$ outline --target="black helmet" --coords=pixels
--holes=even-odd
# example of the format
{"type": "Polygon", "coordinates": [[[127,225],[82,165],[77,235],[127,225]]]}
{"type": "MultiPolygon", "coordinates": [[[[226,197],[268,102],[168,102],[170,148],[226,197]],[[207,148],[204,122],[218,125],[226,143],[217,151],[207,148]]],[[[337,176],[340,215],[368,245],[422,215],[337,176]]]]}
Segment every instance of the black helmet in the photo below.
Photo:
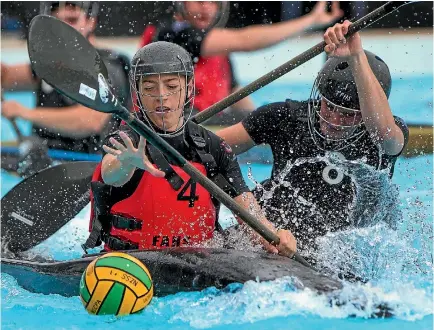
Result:
{"type": "MultiPolygon", "coordinates": [[[[354,143],[366,133],[366,129],[363,128],[363,119],[360,115],[360,106],[357,88],[349,63],[344,59],[337,57],[331,57],[327,61],[315,80],[308,105],[308,123],[312,138],[316,145],[323,150],[338,151],[343,149],[354,143]],[[330,122],[321,115],[321,99],[326,99],[328,107],[332,107],[354,117],[353,123],[345,125],[338,125],[330,122]],[[345,134],[339,138],[333,138],[325,136],[318,127],[318,123],[320,119],[332,126],[337,126],[346,130],[345,134]]],[[[388,98],[391,90],[391,77],[388,66],[381,58],[370,52],[365,50],[369,65],[388,98]]]]}
{"type": "MultiPolygon", "coordinates": [[[[148,121],[150,127],[155,128],[149,119],[147,113],[151,113],[153,110],[145,108],[141,101],[141,96],[152,97],[157,97],[161,99],[162,95],[157,96],[144,92],[140,92],[140,82],[144,76],[150,75],[173,74],[177,74],[179,78],[184,77],[185,85],[179,84],[180,88],[185,90],[185,100],[180,100],[179,107],[170,111],[176,111],[182,107],[183,111],[181,111],[178,123],[183,123],[173,132],[168,132],[163,128],[159,127],[157,133],[161,135],[172,135],[177,134],[182,131],[192,112],[195,92],[194,89],[194,69],[192,59],[190,55],[185,49],[178,45],[173,43],[163,41],[159,41],[148,44],[137,51],[131,62],[130,81],[131,91],[136,94],[132,96],[133,102],[138,109],[144,114],[144,118],[148,121]],[[184,117],[185,112],[189,117],[184,117]]],[[[180,92],[179,90],[172,93],[168,93],[167,95],[180,92]]]]}
{"type": "Polygon", "coordinates": [[[173,43],[163,41],[159,41],[148,44],[137,51],[132,60],[132,72],[135,79],[139,76],[143,75],[169,73],[183,73],[189,77],[193,77],[193,63],[190,54],[185,49],[178,45],[173,43]]]}
{"type": "Polygon", "coordinates": [[[80,8],[86,11],[88,17],[97,17],[99,10],[99,1],[56,1],[58,2],[52,1],[41,1],[40,6],[40,14],[46,15],[50,15],[56,9],[62,6],[72,5],[80,8]]]}
{"type": "MultiPolygon", "coordinates": [[[[319,93],[330,102],[336,105],[352,109],[360,109],[359,100],[356,85],[351,70],[347,61],[337,57],[333,57],[328,59],[323,68],[320,72],[317,77],[319,93]]],[[[383,89],[388,99],[390,94],[392,81],[389,69],[386,63],[378,56],[370,52],[365,50],[368,61],[373,72],[383,89]]]]}

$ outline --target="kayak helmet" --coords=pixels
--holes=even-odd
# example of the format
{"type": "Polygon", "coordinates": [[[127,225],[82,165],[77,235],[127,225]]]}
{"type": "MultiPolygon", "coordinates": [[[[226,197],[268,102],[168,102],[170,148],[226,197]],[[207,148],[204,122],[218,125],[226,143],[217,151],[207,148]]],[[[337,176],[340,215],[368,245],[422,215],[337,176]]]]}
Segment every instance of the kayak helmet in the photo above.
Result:
{"type": "Polygon", "coordinates": [[[162,41],[157,41],[149,44],[138,50],[131,61],[130,80],[131,90],[133,103],[136,108],[141,111],[151,128],[156,129],[149,119],[148,114],[156,110],[146,109],[141,100],[142,96],[158,98],[163,108],[163,97],[179,93],[181,98],[182,90],[185,90],[185,100],[179,100],[178,109],[172,109],[168,112],[173,112],[182,108],[178,122],[178,125],[175,131],[169,132],[164,128],[159,127],[157,133],[164,136],[176,135],[180,133],[189,119],[193,109],[195,91],[194,86],[194,69],[192,60],[190,55],[185,49],[178,45],[173,43],[162,41]],[[178,76],[180,89],[163,94],[158,93],[158,95],[148,93],[140,89],[140,84],[144,77],[151,75],[158,75],[161,82],[161,74],[174,74],[178,76]],[[180,79],[184,76],[184,82],[180,79]]]}
{"type": "MultiPolygon", "coordinates": [[[[363,126],[363,119],[357,122],[355,119],[353,123],[347,126],[334,124],[327,121],[320,113],[322,99],[326,102],[328,107],[333,111],[337,111],[341,113],[345,113],[355,118],[360,117],[361,113],[357,88],[349,63],[344,59],[337,57],[330,57],[326,62],[314,82],[308,104],[308,122],[311,135],[315,143],[320,149],[334,151],[342,150],[362,137],[366,132],[363,126]],[[318,124],[320,119],[333,126],[349,129],[345,136],[335,139],[325,136],[321,131],[318,124]]],[[[389,69],[386,63],[379,57],[371,52],[365,50],[369,65],[381,86],[387,98],[389,97],[392,83],[389,69]]]]}

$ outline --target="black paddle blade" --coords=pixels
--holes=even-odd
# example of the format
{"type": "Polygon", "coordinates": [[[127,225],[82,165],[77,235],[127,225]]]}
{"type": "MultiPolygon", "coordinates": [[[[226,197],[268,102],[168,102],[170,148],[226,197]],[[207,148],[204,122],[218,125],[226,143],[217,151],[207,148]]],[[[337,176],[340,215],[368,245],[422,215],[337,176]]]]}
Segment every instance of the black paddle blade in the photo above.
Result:
{"type": "Polygon", "coordinates": [[[15,252],[25,251],[35,246],[48,238],[73,218],[90,202],[90,184],[93,172],[97,164],[96,162],[75,162],[60,165],[46,169],[22,181],[4,196],[1,200],[1,225],[2,253],[6,251],[15,252]]]}
{"type": "Polygon", "coordinates": [[[107,69],[99,54],[89,41],[71,26],[51,16],[43,15],[37,15],[30,23],[28,38],[28,51],[32,67],[38,77],[43,79],[61,93],[83,105],[101,112],[115,112],[116,107],[119,103],[109,87],[107,69]]]}

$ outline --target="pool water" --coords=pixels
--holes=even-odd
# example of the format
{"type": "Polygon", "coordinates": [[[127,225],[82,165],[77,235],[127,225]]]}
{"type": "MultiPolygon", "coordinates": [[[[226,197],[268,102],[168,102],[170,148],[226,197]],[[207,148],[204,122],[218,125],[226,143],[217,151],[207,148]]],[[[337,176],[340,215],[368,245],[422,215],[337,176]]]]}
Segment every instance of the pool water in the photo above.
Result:
{"type": "MultiPolygon", "coordinates": [[[[86,328],[105,329],[121,329],[128,327],[139,329],[172,329],[199,328],[226,329],[262,329],[266,327],[297,329],[364,329],[368,326],[373,329],[393,329],[397,327],[408,329],[432,329],[432,279],[430,275],[432,252],[432,172],[419,170],[423,168],[432,168],[432,156],[425,156],[409,159],[399,159],[393,181],[399,188],[399,197],[405,225],[411,234],[394,237],[388,232],[382,232],[381,226],[371,231],[384,249],[380,249],[383,258],[390,258],[388,265],[392,273],[394,267],[400,269],[392,275],[377,273],[376,284],[347,288],[349,293],[370,301],[387,301],[396,307],[396,318],[389,320],[366,320],[368,313],[349,308],[339,309],[330,307],[325,299],[309,291],[301,292],[294,291],[290,279],[281,279],[268,283],[249,282],[237,290],[216,290],[212,288],[196,293],[182,293],[162,298],[154,298],[150,306],[141,314],[118,319],[113,317],[92,317],[84,310],[78,297],[68,298],[53,295],[47,296],[30,293],[18,286],[12,277],[2,274],[2,324],[4,329],[82,329],[86,328]],[[417,269],[409,264],[402,266],[403,259],[408,262],[410,257],[417,263],[426,263],[417,269]],[[359,318],[347,318],[357,312],[359,318]],[[401,238],[406,236],[406,243],[402,244],[401,238]],[[413,283],[407,282],[413,274],[413,283]]],[[[81,257],[82,252],[80,246],[87,234],[89,207],[86,207],[78,216],[47,241],[35,248],[32,252],[62,260],[81,257]]],[[[252,164],[241,166],[246,179],[249,173],[257,182],[267,177],[272,169],[269,165],[252,164]]],[[[20,180],[6,173],[2,173],[2,194],[20,180]]],[[[372,258],[372,269],[384,264],[376,258],[372,258]]],[[[230,222],[228,209],[222,211],[223,218],[230,222]]],[[[372,241],[361,231],[353,235],[372,241]]]]}
{"type": "MultiPolygon", "coordinates": [[[[384,202],[377,211],[387,213],[390,206],[385,199],[396,198],[395,205],[399,211],[396,216],[398,225],[394,232],[380,222],[375,227],[345,233],[325,238],[324,259],[332,263],[335,258],[346,258],[342,251],[347,245],[357,251],[355,256],[361,263],[353,266],[372,280],[368,285],[346,285],[340,299],[356,296],[368,303],[366,311],[349,306],[338,308],[329,305],[327,299],[308,290],[297,292],[291,284],[291,279],[285,278],[266,283],[249,282],[242,286],[235,285],[225,290],[208,289],[201,292],[178,294],[162,298],[154,298],[148,308],[140,314],[122,318],[105,316],[94,317],[87,314],[78,297],[67,298],[54,295],[47,296],[31,293],[19,287],[12,276],[1,274],[2,329],[187,329],[313,329],[433,329],[433,288],[432,269],[433,214],[432,207],[433,185],[433,155],[422,155],[415,158],[401,158],[397,161],[393,182],[384,185],[384,202]],[[395,317],[391,319],[366,319],[373,312],[369,303],[385,302],[394,307],[395,317]]],[[[394,78],[390,101],[394,114],[401,116],[409,123],[432,124],[432,67],[428,73],[394,78]]],[[[80,257],[82,253],[80,245],[87,237],[89,210],[89,205],[80,214],[52,237],[31,251],[60,260],[66,260],[80,257]]],[[[285,81],[271,84],[252,95],[257,105],[291,98],[300,100],[309,95],[311,84],[303,80],[285,81]]],[[[250,186],[255,186],[248,178],[252,176],[257,183],[268,177],[272,169],[268,164],[242,164],[243,174],[250,186]]],[[[0,175],[2,196],[21,180],[3,171],[0,175]]],[[[28,93],[6,94],[9,99],[16,99],[28,106],[34,105],[34,96],[28,93]]],[[[1,126],[1,141],[15,139],[9,123],[2,119],[1,126]]],[[[222,221],[227,224],[234,220],[229,211],[223,208],[221,212],[222,221]]],[[[19,120],[19,124],[25,134],[31,132],[28,123],[19,120]]]]}

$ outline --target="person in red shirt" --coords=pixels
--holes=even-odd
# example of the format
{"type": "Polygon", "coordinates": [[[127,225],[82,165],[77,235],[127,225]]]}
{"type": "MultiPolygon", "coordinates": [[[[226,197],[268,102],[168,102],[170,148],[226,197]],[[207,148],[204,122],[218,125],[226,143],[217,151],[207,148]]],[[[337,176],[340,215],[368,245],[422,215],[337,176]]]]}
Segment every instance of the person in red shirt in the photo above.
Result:
{"type": "MultiPolygon", "coordinates": [[[[333,2],[331,13],[326,12],[326,2],[319,2],[310,13],[293,20],[267,25],[253,25],[238,29],[224,28],[228,17],[229,7],[227,2],[201,1],[186,1],[177,3],[173,23],[169,26],[160,26],[148,25],[143,33],[140,45],[142,47],[154,41],[166,41],[175,43],[186,49],[192,57],[195,64],[195,88],[196,92],[194,110],[200,112],[221,100],[240,88],[235,80],[229,56],[233,52],[245,52],[263,49],[274,45],[300,33],[305,30],[314,26],[326,26],[331,24],[341,17],[343,13],[339,7],[338,2],[333,2]]],[[[233,124],[255,109],[253,102],[247,97],[233,106],[241,118],[225,124],[233,124]]]]}

